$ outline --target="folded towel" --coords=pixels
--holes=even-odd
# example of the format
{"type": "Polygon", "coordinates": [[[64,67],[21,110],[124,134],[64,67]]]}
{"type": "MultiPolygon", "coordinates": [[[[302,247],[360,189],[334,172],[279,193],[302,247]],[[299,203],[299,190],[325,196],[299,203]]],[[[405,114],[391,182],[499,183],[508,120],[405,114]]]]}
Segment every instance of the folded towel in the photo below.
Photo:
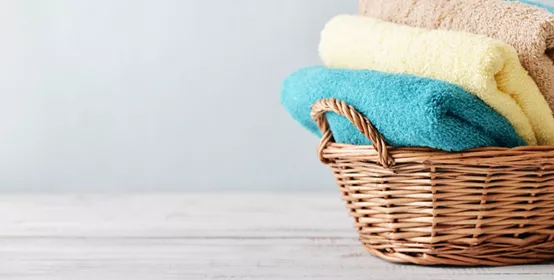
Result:
{"type": "Polygon", "coordinates": [[[554,118],[547,103],[534,82],[521,65],[514,48],[503,42],[483,36],[462,32],[443,30],[429,30],[391,23],[368,17],[343,15],[335,17],[326,26],[322,33],[320,45],[320,56],[327,66],[334,68],[369,69],[393,73],[404,73],[443,80],[457,84],[476,95],[510,121],[520,136],[530,145],[554,145],[554,118]]]}
{"type": "MultiPolygon", "coordinates": [[[[302,69],[292,74],[284,81],[281,94],[281,103],[288,110],[292,117],[306,128],[317,135],[321,135],[316,123],[310,118],[311,106],[320,99],[333,98],[344,101],[369,119],[390,145],[399,146],[417,146],[430,147],[450,151],[459,151],[471,148],[487,146],[496,146],[511,147],[525,145],[523,139],[519,137],[508,121],[475,96],[456,85],[438,80],[423,78],[405,74],[394,74],[365,70],[330,69],[325,67],[317,66],[302,69]]],[[[335,140],[340,143],[363,145],[369,145],[370,141],[346,118],[334,113],[325,113],[335,140]]]]}
{"type": "MultiPolygon", "coordinates": [[[[360,0],[360,13],[369,16],[392,22],[416,27],[432,29],[445,29],[463,31],[488,36],[505,42],[515,47],[518,52],[521,63],[535,82],[547,100],[552,111],[554,111],[554,65],[552,57],[547,55],[554,51],[554,15],[543,9],[516,2],[507,2],[500,0],[419,0],[415,1],[397,0],[360,0]]],[[[546,6],[535,3],[534,4],[546,9],[546,6]]]]}

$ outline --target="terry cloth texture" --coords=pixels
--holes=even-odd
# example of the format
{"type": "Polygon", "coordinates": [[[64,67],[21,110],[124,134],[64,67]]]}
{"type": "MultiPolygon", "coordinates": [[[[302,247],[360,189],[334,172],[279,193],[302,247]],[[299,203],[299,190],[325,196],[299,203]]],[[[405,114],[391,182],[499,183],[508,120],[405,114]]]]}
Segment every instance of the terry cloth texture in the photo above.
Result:
{"type": "MultiPolygon", "coordinates": [[[[345,101],[369,119],[390,145],[405,146],[430,147],[449,151],[459,151],[471,148],[489,146],[511,147],[525,145],[508,121],[474,95],[456,85],[438,80],[418,77],[406,74],[393,74],[368,70],[332,69],[320,66],[303,68],[287,77],[282,86],[281,103],[289,112],[292,117],[308,130],[321,137],[316,123],[310,117],[311,107],[317,100],[332,98],[345,101]]],[[[335,113],[325,113],[336,142],[360,145],[369,145],[370,141],[347,119],[335,113]]]]}
{"type": "Polygon", "coordinates": [[[510,121],[520,136],[530,145],[554,145],[554,120],[547,103],[534,82],[521,65],[515,49],[504,42],[483,36],[462,32],[443,30],[430,30],[391,23],[368,17],[344,15],[334,18],[328,23],[322,32],[319,50],[323,62],[330,68],[368,69],[393,73],[405,73],[429,78],[433,78],[457,84],[477,96],[510,121]]]}
{"type": "MultiPolygon", "coordinates": [[[[505,42],[515,47],[523,66],[529,73],[547,100],[552,111],[554,111],[554,66],[552,53],[554,48],[554,15],[541,8],[521,3],[499,0],[360,0],[360,14],[392,22],[416,27],[432,29],[444,29],[462,31],[488,36],[505,42]]],[[[544,5],[533,3],[539,7],[548,8],[544,5]]],[[[531,1],[521,1],[530,3],[531,1]]]]}

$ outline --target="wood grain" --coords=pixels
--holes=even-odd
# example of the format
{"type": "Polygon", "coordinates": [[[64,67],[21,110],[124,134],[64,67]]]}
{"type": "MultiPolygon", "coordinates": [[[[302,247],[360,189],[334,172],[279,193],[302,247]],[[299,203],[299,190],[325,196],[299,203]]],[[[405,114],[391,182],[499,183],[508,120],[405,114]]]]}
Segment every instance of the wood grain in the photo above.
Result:
{"type": "Polygon", "coordinates": [[[38,196],[12,195],[0,197],[0,279],[227,279],[470,279],[554,279],[554,264],[485,268],[428,267],[390,264],[367,254],[358,241],[350,219],[338,194],[324,194],[320,195],[298,194],[194,194],[138,195],[38,196]]]}

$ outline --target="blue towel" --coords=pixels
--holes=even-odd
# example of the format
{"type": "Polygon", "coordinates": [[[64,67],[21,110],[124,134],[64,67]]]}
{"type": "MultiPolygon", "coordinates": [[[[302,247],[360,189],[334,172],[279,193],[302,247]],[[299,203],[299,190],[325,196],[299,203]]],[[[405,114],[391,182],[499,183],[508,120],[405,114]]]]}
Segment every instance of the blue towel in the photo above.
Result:
{"type": "MultiPolygon", "coordinates": [[[[446,82],[404,74],[393,74],[367,70],[330,69],[319,66],[302,69],[288,76],[283,83],[281,95],[281,102],[294,119],[314,134],[321,136],[321,132],[310,116],[311,106],[320,99],[334,98],[345,101],[369,119],[383,136],[388,144],[395,146],[408,146],[429,147],[449,151],[459,151],[477,147],[490,146],[512,147],[525,145],[523,139],[517,135],[514,129],[507,120],[476,97],[458,86],[446,82]]],[[[325,113],[335,140],[340,143],[363,145],[372,144],[361,132],[345,118],[335,113],[325,113]]]]}
{"type": "Polygon", "coordinates": [[[512,2],[519,2],[531,5],[542,8],[547,10],[551,13],[554,13],[554,7],[542,3],[529,0],[507,0],[505,1],[512,2]]]}

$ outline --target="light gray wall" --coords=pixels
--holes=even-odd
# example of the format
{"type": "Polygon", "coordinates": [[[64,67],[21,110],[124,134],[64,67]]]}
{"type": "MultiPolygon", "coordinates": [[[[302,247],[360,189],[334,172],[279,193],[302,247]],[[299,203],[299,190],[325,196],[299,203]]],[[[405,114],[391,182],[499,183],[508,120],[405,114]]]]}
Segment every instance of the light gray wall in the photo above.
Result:
{"type": "Polygon", "coordinates": [[[319,32],[327,20],[335,14],[356,12],[357,0],[47,0],[2,0],[0,4],[0,162],[0,191],[93,191],[255,189],[304,189],[335,190],[333,178],[327,168],[318,162],[315,151],[317,140],[291,120],[279,104],[279,84],[287,74],[302,66],[318,64],[317,47],[319,32]]]}
{"type": "Polygon", "coordinates": [[[53,191],[88,192],[161,190],[165,191],[240,190],[275,190],[308,189],[320,191],[335,191],[334,179],[327,168],[318,162],[315,150],[317,139],[291,120],[279,104],[279,84],[287,74],[302,66],[319,64],[316,50],[320,30],[329,18],[339,13],[355,13],[358,0],[46,0],[0,0],[0,191],[53,191]]]}

